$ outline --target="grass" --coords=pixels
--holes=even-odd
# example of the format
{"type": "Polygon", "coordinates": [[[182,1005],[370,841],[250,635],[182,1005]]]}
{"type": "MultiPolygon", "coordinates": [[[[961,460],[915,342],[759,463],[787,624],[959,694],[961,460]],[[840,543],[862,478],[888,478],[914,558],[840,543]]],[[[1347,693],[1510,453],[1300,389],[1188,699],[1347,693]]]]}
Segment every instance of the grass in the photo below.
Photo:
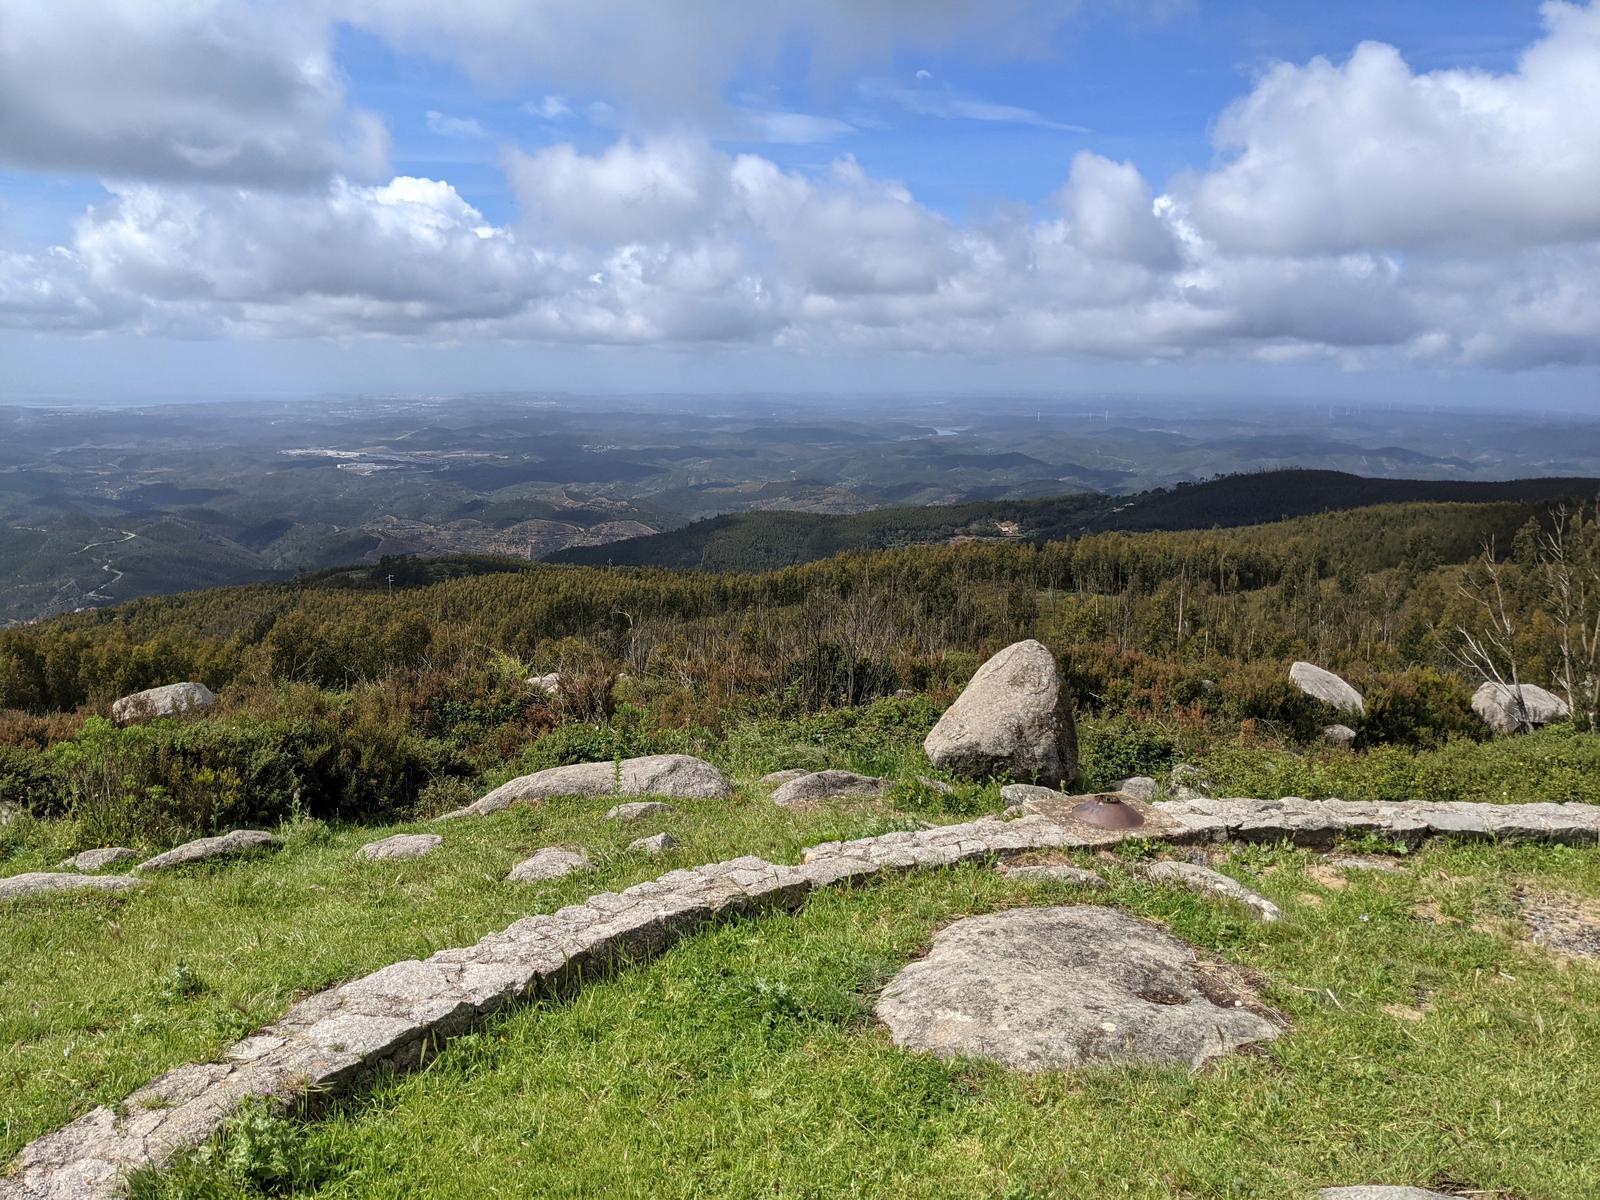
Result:
{"type": "Polygon", "coordinates": [[[267,1171],[266,1190],[318,1196],[739,1197],[1305,1197],[1331,1182],[1386,1181],[1481,1189],[1491,1195],[1577,1200],[1600,1192],[1600,1084],[1591,1055],[1600,1033],[1600,970],[1566,964],[1510,935],[1515,889],[1531,885],[1600,894],[1600,864],[1592,854],[1560,849],[1440,848],[1422,853],[1404,876],[1356,875],[1334,887],[1303,852],[1252,848],[1229,866],[1287,909],[1283,926],[1255,926],[1232,906],[1149,885],[1115,863],[1100,863],[1114,887],[1090,897],[1060,885],[1018,883],[977,867],[909,875],[863,891],[817,895],[800,915],[739,923],[695,935],[660,960],[556,1003],[531,1005],[454,1044],[424,1073],[387,1082],[366,1102],[311,1124],[260,1122],[241,1153],[234,1137],[136,1191],[148,1200],[252,1195],[249,1147],[295,1146],[286,1165],[267,1171]],[[1211,954],[1258,970],[1293,1029],[1261,1054],[1236,1055],[1197,1073],[1148,1067],[1025,1077],[975,1062],[945,1062],[896,1050],[866,1015],[875,990],[949,919],[1026,903],[1079,902],[1114,903],[1164,923],[1211,954]]]}
{"type": "MultiPolygon", "coordinates": [[[[368,1099],[315,1124],[246,1113],[217,1144],[135,1189],[152,1200],[291,1194],[330,1196],[905,1196],[1304,1197],[1320,1184],[1381,1181],[1468,1188],[1523,1200],[1600,1195],[1600,1071],[1600,968],[1566,962],[1528,945],[1517,919],[1519,890],[1600,899],[1600,855],[1591,850],[1436,845],[1409,859],[1406,874],[1332,876],[1295,850],[1240,847],[1224,867],[1284,907],[1282,926],[1258,926],[1230,904],[1148,884],[1128,869],[1139,848],[1097,864],[1114,886],[1093,896],[971,868],[910,874],[861,891],[818,894],[801,914],[721,926],[566,1002],[529,1005],[454,1043],[424,1074],[385,1083],[368,1099]],[[1260,1055],[1239,1055],[1202,1071],[1106,1070],[1027,1078],[978,1063],[945,1063],[895,1050],[867,1015],[876,989],[950,919],[1018,904],[1090,900],[1150,916],[1214,955],[1260,972],[1293,1030],[1260,1055]]],[[[609,800],[560,800],[448,826],[445,846],[424,860],[374,864],[353,858],[363,841],[424,826],[339,828],[296,823],[275,856],[160,875],[136,894],[38,898],[0,910],[0,1163],[32,1138],[185,1062],[207,1059],[305,994],[398,960],[469,942],[518,918],[683,866],[750,852],[792,863],[804,844],[898,828],[906,819],[866,806],[805,814],[782,812],[749,787],[730,802],[683,802],[669,819],[621,828],[601,819],[609,800]],[[544,886],[503,883],[507,869],[539,846],[584,845],[598,870],[544,886]],[[665,827],[682,845],[660,860],[624,851],[628,840],[665,827]]],[[[1413,786],[1423,766],[1496,799],[1564,798],[1574,745],[1553,730],[1514,742],[1464,743],[1409,756],[1223,749],[1197,759],[1233,794],[1374,794],[1413,786]]],[[[926,715],[912,703],[888,702],[858,711],[736,729],[716,757],[743,778],[793,764],[895,772],[900,811],[950,821],[998,806],[993,788],[963,787],[951,798],[908,785],[926,715]]],[[[71,824],[22,821],[4,831],[4,873],[48,868],[73,841],[71,824]]],[[[1087,736],[1105,741],[1097,761],[1131,771],[1164,745],[1086,723],[1087,736]]]]}
{"type": "MultiPolygon", "coordinates": [[[[527,914],[555,908],[686,865],[755,852],[794,862],[804,844],[902,827],[897,818],[864,811],[789,815],[761,798],[682,803],[667,819],[622,826],[600,819],[610,800],[560,800],[450,825],[444,845],[425,859],[380,863],[355,860],[357,846],[388,833],[428,829],[421,825],[337,829],[311,824],[286,828],[284,849],[266,858],[190,868],[154,877],[135,893],[42,897],[6,905],[0,916],[0,1162],[9,1159],[23,1143],[98,1103],[115,1101],[168,1068],[212,1056],[245,1033],[277,1017],[298,996],[368,972],[391,962],[470,942],[527,914]],[[543,845],[584,845],[598,870],[548,884],[506,884],[508,868],[543,845]],[[624,851],[627,841],[661,829],[670,830],[681,845],[660,859],[624,851]]],[[[50,854],[38,850],[13,856],[6,873],[49,868],[50,854]]]]}

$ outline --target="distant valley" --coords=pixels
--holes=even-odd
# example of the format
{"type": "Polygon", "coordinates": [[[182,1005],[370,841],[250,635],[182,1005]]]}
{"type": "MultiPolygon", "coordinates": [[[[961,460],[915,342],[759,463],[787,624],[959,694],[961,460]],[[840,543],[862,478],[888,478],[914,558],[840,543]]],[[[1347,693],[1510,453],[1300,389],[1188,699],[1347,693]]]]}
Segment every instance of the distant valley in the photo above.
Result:
{"type": "Polygon", "coordinates": [[[1317,405],[1095,400],[743,397],[579,397],[532,395],[225,401],[135,407],[0,406],[0,621],[18,622],[148,595],[263,580],[389,557],[482,555],[581,562],[637,562],[760,569],[846,549],[966,537],[1057,537],[1094,529],[1228,524],[1391,499],[1452,499],[1459,493],[1408,485],[1397,492],[1303,476],[1293,483],[1237,484],[1201,495],[1177,486],[1219,476],[1297,468],[1448,485],[1519,478],[1600,476],[1600,420],[1558,413],[1512,419],[1475,413],[1317,405]]]}

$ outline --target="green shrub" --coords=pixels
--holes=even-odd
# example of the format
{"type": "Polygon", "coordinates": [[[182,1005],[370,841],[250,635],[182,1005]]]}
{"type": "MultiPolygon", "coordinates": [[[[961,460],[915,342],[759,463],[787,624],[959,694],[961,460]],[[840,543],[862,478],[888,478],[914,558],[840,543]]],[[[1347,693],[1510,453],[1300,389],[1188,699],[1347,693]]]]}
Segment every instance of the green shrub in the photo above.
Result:
{"type": "Polygon", "coordinates": [[[1147,722],[1139,722],[1125,716],[1107,719],[1085,718],[1078,721],[1079,767],[1081,784],[1087,791],[1106,790],[1130,776],[1143,775],[1165,778],[1178,756],[1176,741],[1165,729],[1147,722]]]}
{"type": "Polygon", "coordinates": [[[1415,668],[1367,681],[1365,690],[1366,712],[1358,724],[1363,743],[1405,743],[1426,746],[1440,746],[1452,737],[1484,737],[1485,727],[1470,708],[1471,689],[1464,681],[1431,668],[1415,668]]]}
{"type": "Polygon", "coordinates": [[[45,813],[58,807],[58,798],[61,782],[50,760],[40,752],[21,747],[0,745],[0,805],[16,808],[29,813],[45,813]]]}
{"type": "Polygon", "coordinates": [[[80,822],[82,837],[96,843],[158,843],[244,825],[272,824],[300,815],[326,820],[392,819],[411,815],[422,790],[435,777],[470,774],[470,766],[448,746],[368,722],[340,720],[336,713],[269,722],[243,716],[186,722],[158,721],[121,729],[100,718],[91,719],[76,736],[51,748],[45,757],[63,786],[60,804],[80,822]]]}

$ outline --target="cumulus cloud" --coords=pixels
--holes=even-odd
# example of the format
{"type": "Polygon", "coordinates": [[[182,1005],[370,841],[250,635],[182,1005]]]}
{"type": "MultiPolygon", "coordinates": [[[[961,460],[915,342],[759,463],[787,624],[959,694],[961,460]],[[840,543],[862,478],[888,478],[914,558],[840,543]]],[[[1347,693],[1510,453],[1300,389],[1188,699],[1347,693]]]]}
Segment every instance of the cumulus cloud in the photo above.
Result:
{"type": "Polygon", "coordinates": [[[1499,75],[1463,69],[1414,74],[1393,46],[1362,43],[1342,66],[1319,57],[1304,65],[1281,64],[1270,70],[1249,95],[1227,109],[1215,133],[1226,162],[1193,182],[1190,201],[1197,228],[1230,250],[1282,253],[1337,252],[1377,248],[1408,249],[1511,247],[1600,238],[1600,99],[1600,6],[1548,3],[1542,7],[1547,34],[1523,54],[1516,71],[1499,75]]]}
{"type": "Polygon", "coordinates": [[[347,110],[340,76],[331,58],[326,22],[293,4],[251,3],[246,0],[51,0],[47,3],[8,3],[0,13],[0,161],[29,169],[88,172],[135,178],[220,180],[266,186],[306,186],[340,173],[360,177],[381,172],[388,148],[382,126],[373,115],[347,110]]]}
{"type": "MultiPolygon", "coordinates": [[[[1340,65],[1321,60],[1272,68],[1217,123],[1218,163],[1161,187],[1130,163],[1085,151],[1062,163],[1060,187],[1037,209],[1018,205],[959,221],[845,154],[818,168],[786,169],[763,154],[729,154],[681,120],[671,130],[634,128],[597,150],[566,143],[507,152],[502,163],[518,212],[491,223],[446,181],[401,177],[380,184],[338,164],[342,96],[316,36],[308,33],[299,75],[275,75],[301,113],[271,145],[223,136],[248,111],[249,87],[205,119],[227,155],[122,178],[54,250],[0,257],[0,325],[70,333],[114,329],[184,335],[522,341],[546,344],[749,345],[815,352],[1094,356],[1138,360],[1231,356],[1280,361],[1318,356],[1349,365],[1417,361],[1516,367],[1600,361],[1600,133],[1586,114],[1600,107],[1600,3],[1546,6],[1546,33],[1509,72],[1413,72],[1391,48],[1365,44],[1340,65]]],[[[485,71],[512,70],[540,35],[589,37],[590,6],[370,1],[354,15],[402,44],[426,37],[485,71]],[[533,12],[527,30],[507,27],[511,8],[533,12]]],[[[823,40],[880,20],[880,6],[781,2],[708,35],[712,47],[763,45],[791,23],[819,23],[823,40]]],[[[820,141],[837,133],[821,117],[725,107],[701,129],[749,120],[748,141],[820,141]]],[[[558,122],[583,106],[551,92],[527,111],[558,122]]],[[[972,10],[953,0],[929,18],[936,29],[955,29],[972,10]]],[[[655,30],[666,8],[640,5],[640,38],[655,30]]],[[[221,13],[227,0],[196,0],[173,11],[221,13]]],[[[674,5],[692,42],[696,20],[674,5]]]]}

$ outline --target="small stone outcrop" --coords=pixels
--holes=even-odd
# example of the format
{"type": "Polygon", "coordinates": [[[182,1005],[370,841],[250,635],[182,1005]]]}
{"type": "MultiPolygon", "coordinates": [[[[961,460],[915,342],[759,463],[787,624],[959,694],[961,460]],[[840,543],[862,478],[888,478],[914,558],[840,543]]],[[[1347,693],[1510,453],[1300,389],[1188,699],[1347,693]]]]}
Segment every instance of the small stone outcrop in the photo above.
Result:
{"type": "Polygon", "coordinates": [[[1033,881],[1053,881],[1086,888],[1102,889],[1108,886],[1104,878],[1094,871],[1065,864],[1011,865],[1002,863],[997,869],[1007,877],[1033,881]]]}
{"type": "Polygon", "coordinates": [[[775,788],[812,773],[804,768],[790,768],[771,772],[761,777],[757,782],[761,785],[775,788]]]}
{"type": "Polygon", "coordinates": [[[231,857],[279,847],[281,843],[277,837],[269,832],[257,830],[236,830],[224,835],[195,839],[140,863],[135,869],[142,871],[161,870],[213,859],[231,857]]]}
{"type": "Polygon", "coordinates": [[[1249,910],[1256,919],[1265,922],[1276,922],[1283,916],[1278,906],[1226,875],[1207,867],[1192,863],[1176,861],[1156,861],[1144,865],[1140,872],[1154,882],[1176,884],[1192,891],[1216,893],[1238,902],[1249,910]]]}
{"type": "Polygon", "coordinates": [[[1321,732],[1322,740],[1331,745],[1346,748],[1352,747],[1357,739],[1357,731],[1349,726],[1342,724],[1331,724],[1324,727],[1321,732]]]}
{"type": "Polygon", "coordinates": [[[1320,1200],[1459,1200],[1448,1194],[1411,1186],[1360,1185],[1344,1187],[1333,1187],[1321,1189],[1318,1194],[1320,1200]]]}
{"type": "Polygon", "coordinates": [[[0,902],[43,894],[72,891],[124,891],[138,886],[144,881],[128,876],[100,876],[69,872],[30,872],[0,879],[0,902]]]}
{"type": "Polygon", "coordinates": [[[513,867],[505,879],[510,882],[544,882],[556,880],[577,872],[593,870],[593,864],[583,853],[556,847],[548,847],[542,849],[513,867]]]}
{"type": "Polygon", "coordinates": [[[802,775],[785,783],[774,791],[771,800],[781,807],[799,807],[832,799],[877,798],[890,789],[888,780],[847,771],[830,769],[802,775]]]}
{"type": "Polygon", "coordinates": [[[1566,719],[1570,714],[1570,708],[1562,699],[1545,689],[1531,684],[1521,684],[1516,687],[1486,681],[1475,692],[1471,701],[1472,707],[1482,720],[1497,732],[1511,734],[1524,732],[1566,719]]]}
{"type": "Polygon", "coordinates": [[[558,697],[561,691],[561,676],[557,671],[545,674],[537,674],[529,677],[526,681],[528,687],[550,699],[554,699],[558,697]]]}
{"type": "Polygon", "coordinates": [[[653,835],[636,839],[630,843],[627,848],[629,852],[639,852],[654,856],[662,854],[677,846],[678,842],[670,833],[661,832],[653,835]]]}
{"type": "Polygon", "coordinates": [[[980,1057],[1023,1071],[1059,1070],[1100,1063],[1200,1064],[1243,1046],[1277,1037],[1282,1027],[1221,969],[1200,962],[1193,948],[1150,923],[1111,907],[1022,908],[958,921],[937,934],[927,956],[906,966],[889,984],[874,1010],[898,1045],[947,1057],[980,1057]]]}
{"type": "Polygon", "coordinates": [[[557,796],[663,796],[687,799],[724,799],[734,794],[730,782],[712,765],[689,755],[656,755],[623,760],[620,764],[608,761],[554,767],[512,780],[490,792],[475,803],[443,815],[440,820],[486,815],[505,809],[515,803],[530,803],[557,796]]]}
{"type": "Polygon", "coordinates": [[[981,666],[962,693],[937,722],[924,741],[924,749],[932,762],[956,775],[976,779],[995,777],[1027,780],[1051,787],[1073,780],[1077,772],[1077,740],[1071,699],[1064,687],[1053,654],[1039,642],[1026,639],[999,652],[981,666]]]}
{"type": "Polygon", "coordinates": [[[210,708],[217,703],[217,696],[205,685],[195,682],[181,682],[146,690],[123,697],[113,703],[111,711],[112,718],[118,725],[126,725],[138,720],[172,716],[210,708]]]}
{"type": "Polygon", "coordinates": [[[606,819],[619,822],[631,822],[654,816],[668,816],[674,811],[671,805],[655,801],[625,803],[614,806],[605,813],[606,819]]]}
{"type": "Polygon", "coordinates": [[[1290,680],[1300,691],[1341,711],[1359,715],[1365,712],[1363,696],[1351,684],[1332,672],[1305,661],[1296,661],[1290,668],[1290,680]]]}
{"type": "Polygon", "coordinates": [[[436,834],[398,834],[387,838],[365,844],[357,852],[357,856],[368,860],[392,860],[418,858],[431,853],[442,844],[443,838],[436,834]]]}
{"type": "Polygon", "coordinates": [[[1159,785],[1154,778],[1143,776],[1135,776],[1123,780],[1118,786],[1117,791],[1127,797],[1148,803],[1154,800],[1159,792],[1159,785]]]}
{"type": "Polygon", "coordinates": [[[115,864],[138,858],[138,854],[135,850],[125,847],[105,847],[84,851],[58,864],[58,869],[82,872],[94,872],[115,864]]]}

